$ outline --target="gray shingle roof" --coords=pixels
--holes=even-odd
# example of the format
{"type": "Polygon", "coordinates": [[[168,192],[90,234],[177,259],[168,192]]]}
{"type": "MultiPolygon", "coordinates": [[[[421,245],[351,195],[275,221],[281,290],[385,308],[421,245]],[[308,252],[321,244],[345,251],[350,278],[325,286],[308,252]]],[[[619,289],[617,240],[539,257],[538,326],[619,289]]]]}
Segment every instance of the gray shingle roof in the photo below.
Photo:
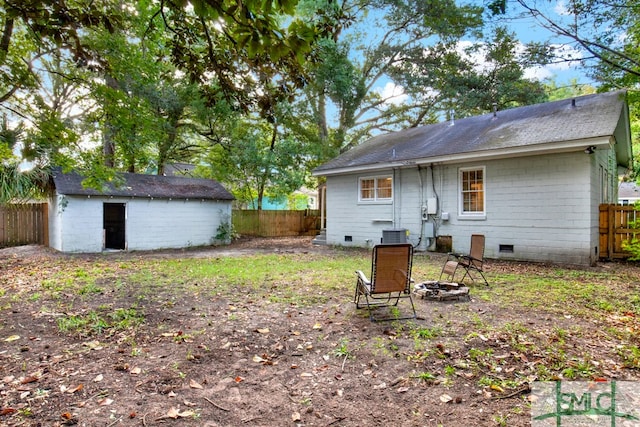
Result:
{"type": "Polygon", "coordinates": [[[618,198],[635,198],[640,197],[640,187],[634,182],[620,182],[618,190],[618,198]]]}
{"type": "Polygon", "coordinates": [[[315,169],[313,175],[322,175],[327,172],[343,169],[382,166],[386,164],[416,161],[446,156],[490,152],[504,149],[525,148],[541,144],[549,144],[612,136],[616,131],[623,109],[626,108],[624,91],[619,91],[600,94],[596,94],[558,101],[515,108],[473,117],[439,123],[376,136],[315,169]]]}
{"type": "Polygon", "coordinates": [[[105,191],[101,192],[92,188],[84,188],[82,184],[84,177],[75,172],[63,173],[57,168],[53,173],[53,182],[57,193],[67,195],[128,197],[188,199],[233,200],[234,196],[215,180],[172,176],[163,176],[126,173],[119,174],[123,179],[123,184],[117,187],[110,183],[106,185],[105,191]]]}

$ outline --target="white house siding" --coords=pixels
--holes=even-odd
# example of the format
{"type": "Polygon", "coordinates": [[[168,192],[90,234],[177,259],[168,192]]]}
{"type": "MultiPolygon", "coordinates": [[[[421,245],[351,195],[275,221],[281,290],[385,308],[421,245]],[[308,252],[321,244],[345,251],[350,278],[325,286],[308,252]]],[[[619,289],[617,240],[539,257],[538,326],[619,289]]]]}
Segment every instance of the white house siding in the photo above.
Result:
{"type": "Polygon", "coordinates": [[[50,234],[50,245],[54,249],[64,252],[100,252],[102,248],[103,234],[102,230],[103,222],[103,201],[96,198],[65,196],[57,196],[55,205],[50,212],[50,229],[54,228],[54,233],[50,234]],[[53,235],[56,239],[51,239],[53,235]]]}
{"type": "Polygon", "coordinates": [[[371,204],[359,205],[358,200],[358,175],[346,175],[348,176],[330,177],[327,182],[326,200],[327,214],[327,242],[335,245],[354,246],[370,246],[380,243],[383,229],[393,228],[393,203],[371,204]]]}
{"type": "Polygon", "coordinates": [[[613,204],[617,203],[618,193],[618,173],[616,152],[613,148],[609,150],[598,150],[592,155],[593,167],[589,184],[591,189],[591,206],[593,207],[591,213],[591,238],[592,242],[591,249],[592,263],[594,263],[599,259],[599,255],[601,248],[599,248],[599,204],[613,204]],[[602,181],[601,171],[608,171],[609,179],[605,184],[602,181]],[[602,188],[608,184],[608,190],[602,188]]]}
{"type": "Polygon", "coordinates": [[[592,181],[595,157],[581,152],[573,153],[533,156],[455,165],[434,166],[432,183],[432,171],[423,167],[421,181],[416,168],[395,170],[395,204],[358,204],[358,174],[327,177],[327,240],[329,244],[364,246],[381,242],[382,229],[403,228],[409,229],[409,241],[418,247],[421,228],[420,207],[429,198],[437,196],[439,200],[439,214],[430,217],[438,235],[452,236],[453,250],[468,253],[471,233],[480,233],[486,236],[486,256],[491,258],[588,264],[594,260],[594,246],[598,245],[597,226],[594,238],[594,213],[592,209],[592,188],[587,184],[592,181]],[[476,167],[485,166],[486,216],[481,219],[463,219],[458,214],[458,167],[476,167]],[[499,252],[500,245],[513,245],[513,253],[499,252]],[[449,213],[449,220],[442,221],[441,212],[449,213]],[[352,242],[345,242],[345,236],[352,236],[352,242]],[[381,223],[379,219],[389,219],[381,223]]]}
{"type": "Polygon", "coordinates": [[[61,220],[61,215],[59,215],[59,199],[63,196],[55,196],[50,198],[48,205],[48,210],[49,246],[57,250],[61,250],[62,242],[62,236],[61,231],[62,227],[61,220]]]}
{"type": "Polygon", "coordinates": [[[210,245],[214,243],[218,228],[223,221],[231,221],[231,203],[207,200],[198,200],[136,199],[127,201],[126,238],[129,250],[149,250],[163,248],[179,248],[197,246],[210,245]]]}
{"type": "Polygon", "coordinates": [[[52,200],[49,216],[50,238],[50,247],[63,252],[101,252],[103,248],[103,203],[124,203],[126,212],[126,227],[125,236],[128,250],[149,250],[165,248],[180,248],[194,246],[209,245],[213,243],[219,226],[223,221],[231,221],[231,203],[207,200],[188,200],[147,199],[59,196],[52,200]]]}

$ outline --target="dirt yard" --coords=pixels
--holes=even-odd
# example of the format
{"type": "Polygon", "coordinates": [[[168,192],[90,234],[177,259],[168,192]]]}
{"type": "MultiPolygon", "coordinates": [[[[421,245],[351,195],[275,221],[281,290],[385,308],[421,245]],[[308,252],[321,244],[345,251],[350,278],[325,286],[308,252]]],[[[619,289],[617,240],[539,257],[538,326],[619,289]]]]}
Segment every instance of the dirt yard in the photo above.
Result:
{"type": "MultiPolygon", "coordinates": [[[[560,347],[577,370],[588,353],[590,376],[637,380],[639,371],[624,365],[610,336],[597,333],[603,326],[581,319],[534,311],[515,311],[474,296],[468,301],[438,302],[416,299],[418,330],[400,322],[373,323],[354,309],[350,300],[353,283],[346,284],[344,292],[313,308],[277,305],[245,294],[243,298],[169,290],[142,301],[134,289],[127,289],[128,272],[116,270],[108,280],[127,292],[116,292],[106,285],[99,295],[60,295],[77,313],[103,306],[144,307],[144,323],[131,331],[83,336],[61,333],[56,319],[69,314],[36,297],[44,279],[59,269],[84,268],[100,256],[66,256],[35,246],[0,250],[0,425],[9,426],[289,426],[355,427],[360,426],[530,426],[528,384],[544,370],[559,372],[552,349],[560,347]],[[16,299],[11,296],[19,289],[29,289],[31,297],[16,299]],[[430,338],[428,347],[417,345],[430,338]]],[[[332,254],[333,248],[312,246],[309,239],[247,239],[222,248],[107,255],[118,261],[127,257],[191,257],[206,258],[279,252],[291,255],[291,262],[303,262],[309,257],[332,254]]],[[[546,267],[495,262],[490,267],[493,271],[542,270],[546,267]]],[[[630,315],[628,326],[635,336],[627,339],[638,342],[636,319],[630,315]]],[[[635,269],[626,281],[633,287],[640,275],[635,269]]]]}

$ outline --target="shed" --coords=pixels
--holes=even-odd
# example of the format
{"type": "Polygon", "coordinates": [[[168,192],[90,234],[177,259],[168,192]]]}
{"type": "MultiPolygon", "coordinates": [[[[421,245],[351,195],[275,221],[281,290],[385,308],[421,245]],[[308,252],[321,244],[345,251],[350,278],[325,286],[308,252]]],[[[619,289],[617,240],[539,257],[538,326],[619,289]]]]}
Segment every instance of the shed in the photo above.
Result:
{"type": "Polygon", "coordinates": [[[617,202],[618,172],[631,167],[632,157],[628,107],[624,90],[521,107],[379,135],[348,151],[315,169],[313,175],[326,177],[326,240],[328,244],[350,246],[371,246],[381,241],[384,235],[411,242],[419,250],[438,250],[439,242],[451,242],[451,250],[468,252],[471,233],[485,234],[486,240],[486,256],[490,258],[587,264],[591,264],[599,259],[599,204],[617,202]]]}
{"type": "Polygon", "coordinates": [[[228,243],[228,237],[223,231],[229,227],[231,220],[231,204],[234,198],[221,184],[213,180],[192,178],[124,173],[118,174],[114,181],[105,185],[102,191],[85,187],[83,181],[85,177],[75,172],[64,173],[59,169],[55,169],[52,176],[53,191],[49,202],[49,241],[52,248],[64,252],[100,252],[106,250],[151,250],[169,248],[182,248],[223,243],[228,243]]]}

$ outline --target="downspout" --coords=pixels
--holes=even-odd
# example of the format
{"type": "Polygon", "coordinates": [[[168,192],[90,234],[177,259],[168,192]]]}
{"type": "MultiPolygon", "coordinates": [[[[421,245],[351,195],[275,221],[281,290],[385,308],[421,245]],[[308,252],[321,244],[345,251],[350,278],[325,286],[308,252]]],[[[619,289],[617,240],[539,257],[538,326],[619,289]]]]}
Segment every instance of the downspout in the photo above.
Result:
{"type": "Polygon", "coordinates": [[[393,168],[392,181],[393,188],[392,193],[393,191],[392,204],[392,228],[395,229],[399,228],[397,224],[396,223],[396,203],[397,191],[396,179],[397,181],[396,174],[397,168],[393,168]]]}
{"type": "Polygon", "coordinates": [[[417,167],[419,183],[420,199],[419,218],[420,230],[420,234],[418,242],[415,246],[416,249],[422,250],[426,250],[426,248],[422,249],[421,247],[424,237],[424,222],[422,216],[422,210],[424,206],[424,185],[422,177],[422,172],[419,164],[417,167]]]}

